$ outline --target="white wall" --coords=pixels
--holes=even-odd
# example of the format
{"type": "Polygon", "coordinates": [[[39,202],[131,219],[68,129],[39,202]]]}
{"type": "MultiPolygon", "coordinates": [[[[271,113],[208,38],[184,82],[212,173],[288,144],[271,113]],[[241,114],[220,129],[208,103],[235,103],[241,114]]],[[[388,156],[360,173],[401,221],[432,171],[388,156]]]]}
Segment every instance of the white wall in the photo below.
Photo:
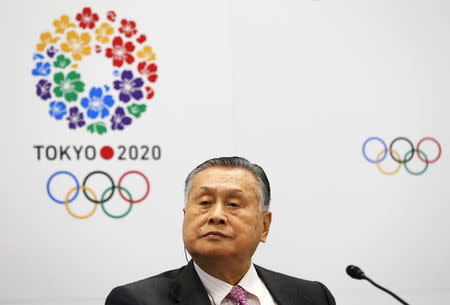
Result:
{"type": "MultiPolygon", "coordinates": [[[[242,155],[263,166],[272,184],[274,220],[268,243],[261,246],[254,261],[263,266],[295,276],[322,281],[330,288],[339,304],[352,305],[394,304],[395,300],[363,282],[352,280],[344,272],[348,264],[358,264],[376,281],[392,289],[411,304],[445,304],[450,297],[449,190],[449,161],[446,150],[449,144],[450,8],[448,1],[396,1],[305,0],[301,1],[38,1],[7,1],[0,13],[2,73],[2,120],[1,181],[3,197],[0,248],[0,304],[100,304],[114,286],[146,277],[184,264],[181,235],[184,178],[193,167],[208,158],[225,155],[242,155]],[[151,110],[122,134],[93,135],[83,132],[72,132],[47,116],[47,105],[35,97],[32,55],[40,33],[50,29],[53,21],[63,13],[73,16],[86,5],[103,14],[112,8],[122,17],[135,19],[155,50],[160,71],[151,110]],[[99,211],[91,218],[83,221],[70,217],[63,207],[50,201],[45,191],[46,180],[55,170],[72,170],[80,179],[93,169],[106,170],[117,179],[125,170],[138,169],[148,174],[152,184],[151,195],[126,218],[119,220],[110,219],[99,211]],[[442,144],[442,157],[421,176],[410,176],[403,167],[395,177],[383,175],[361,155],[361,145],[369,136],[379,136],[388,143],[397,136],[406,136],[416,143],[425,136],[435,137],[442,144]],[[35,144],[58,145],[160,145],[163,153],[160,161],[36,161],[35,144]]],[[[90,66],[80,66],[85,73],[101,73],[90,66]]],[[[437,154],[434,145],[423,145],[430,155],[437,154]]],[[[411,166],[421,166],[416,157],[411,166]]],[[[87,200],[78,203],[90,209],[87,200]]]]}

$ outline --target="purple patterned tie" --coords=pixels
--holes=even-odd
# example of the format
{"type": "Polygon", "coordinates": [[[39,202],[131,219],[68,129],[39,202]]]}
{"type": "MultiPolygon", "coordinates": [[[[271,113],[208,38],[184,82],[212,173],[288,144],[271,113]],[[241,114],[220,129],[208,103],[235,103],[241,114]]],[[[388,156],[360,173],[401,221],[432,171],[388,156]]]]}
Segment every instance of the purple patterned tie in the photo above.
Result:
{"type": "Polygon", "coordinates": [[[238,305],[249,305],[249,304],[245,296],[245,291],[242,287],[238,286],[234,286],[231,290],[227,296],[227,297],[238,305]]]}

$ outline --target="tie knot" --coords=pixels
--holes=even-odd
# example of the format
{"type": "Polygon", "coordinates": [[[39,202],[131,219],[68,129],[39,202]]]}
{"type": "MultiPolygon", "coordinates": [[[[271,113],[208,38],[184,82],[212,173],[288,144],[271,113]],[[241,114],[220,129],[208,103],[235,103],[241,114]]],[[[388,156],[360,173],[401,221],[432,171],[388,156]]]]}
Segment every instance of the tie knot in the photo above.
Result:
{"type": "Polygon", "coordinates": [[[241,305],[248,305],[247,300],[245,296],[245,291],[242,287],[238,286],[234,286],[229,293],[227,297],[236,303],[241,305]]]}

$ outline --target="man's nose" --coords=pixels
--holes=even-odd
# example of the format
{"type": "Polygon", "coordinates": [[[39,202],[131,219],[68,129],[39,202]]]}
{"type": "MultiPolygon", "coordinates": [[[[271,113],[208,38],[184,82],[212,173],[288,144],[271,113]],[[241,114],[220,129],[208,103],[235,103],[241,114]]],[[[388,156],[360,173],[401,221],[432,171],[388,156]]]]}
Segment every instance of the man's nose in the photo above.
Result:
{"type": "Polygon", "coordinates": [[[210,210],[210,212],[208,222],[210,224],[224,224],[227,222],[226,213],[226,212],[222,204],[223,203],[217,202],[218,203],[214,204],[210,210]]]}

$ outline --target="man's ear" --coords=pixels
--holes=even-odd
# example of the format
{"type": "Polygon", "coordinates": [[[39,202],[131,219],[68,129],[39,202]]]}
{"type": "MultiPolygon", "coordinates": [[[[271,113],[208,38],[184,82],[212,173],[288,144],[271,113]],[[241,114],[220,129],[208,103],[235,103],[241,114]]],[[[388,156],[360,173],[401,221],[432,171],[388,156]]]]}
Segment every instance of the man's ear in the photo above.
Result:
{"type": "Polygon", "coordinates": [[[267,240],[267,239],[269,232],[272,219],[272,213],[269,211],[263,213],[263,231],[261,235],[260,241],[265,243],[267,240]]]}

